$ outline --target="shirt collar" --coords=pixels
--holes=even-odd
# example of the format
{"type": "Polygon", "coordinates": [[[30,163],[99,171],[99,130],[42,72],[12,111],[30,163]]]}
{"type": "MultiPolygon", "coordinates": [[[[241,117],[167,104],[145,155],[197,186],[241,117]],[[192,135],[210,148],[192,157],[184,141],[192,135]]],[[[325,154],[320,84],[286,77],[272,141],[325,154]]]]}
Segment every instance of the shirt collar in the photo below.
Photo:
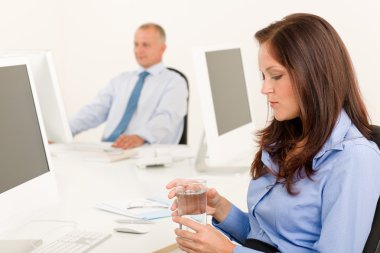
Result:
{"type": "Polygon", "coordinates": [[[315,159],[316,159],[320,157],[326,152],[333,149],[336,150],[343,150],[343,141],[349,130],[352,123],[346,112],[342,110],[338,118],[334,128],[330,136],[322,147],[320,151],[318,152],[314,158],[315,159]]]}
{"type": "Polygon", "coordinates": [[[160,73],[161,71],[165,69],[165,67],[162,62],[160,62],[146,69],[140,68],[142,69],[140,69],[135,73],[138,75],[144,71],[150,72],[148,73],[151,75],[156,75],[160,73]]]}

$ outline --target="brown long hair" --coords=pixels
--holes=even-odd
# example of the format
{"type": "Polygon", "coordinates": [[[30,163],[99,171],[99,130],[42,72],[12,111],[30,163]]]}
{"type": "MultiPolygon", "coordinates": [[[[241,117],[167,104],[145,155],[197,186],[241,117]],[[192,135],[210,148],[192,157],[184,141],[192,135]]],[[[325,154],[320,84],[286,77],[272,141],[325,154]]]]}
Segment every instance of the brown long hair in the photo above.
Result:
{"type": "Polygon", "coordinates": [[[341,111],[344,109],[353,123],[366,138],[370,139],[371,133],[368,114],[360,94],[358,83],[350,57],[343,42],[333,27],[325,20],[315,15],[299,13],[287,16],[282,20],[274,23],[256,33],[255,37],[261,46],[264,42],[268,47],[272,56],[288,70],[293,87],[300,109],[300,118],[280,122],[275,119],[265,128],[257,132],[258,143],[260,149],[251,165],[251,175],[255,179],[271,171],[261,161],[262,150],[266,150],[274,161],[279,164],[279,171],[276,175],[278,181],[283,181],[289,194],[296,194],[292,188],[293,183],[298,179],[306,177],[310,179],[313,174],[312,160],[330,136],[341,111]],[[297,147],[299,152],[294,152],[297,147]]]}

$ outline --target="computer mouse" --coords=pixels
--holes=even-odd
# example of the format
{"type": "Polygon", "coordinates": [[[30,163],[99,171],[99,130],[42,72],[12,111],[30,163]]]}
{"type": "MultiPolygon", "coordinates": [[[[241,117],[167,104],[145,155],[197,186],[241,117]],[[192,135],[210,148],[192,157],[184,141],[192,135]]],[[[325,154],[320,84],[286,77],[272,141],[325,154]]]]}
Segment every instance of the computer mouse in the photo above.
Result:
{"type": "Polygon", "coordinates": [[[141,234],[147,233],[151,230],[150,229],[148,226],[139,224],[127,224],[129,225],[124,225],[120,227],[114,228],[115,231],[118,232],[128,233],[141,234]]]}

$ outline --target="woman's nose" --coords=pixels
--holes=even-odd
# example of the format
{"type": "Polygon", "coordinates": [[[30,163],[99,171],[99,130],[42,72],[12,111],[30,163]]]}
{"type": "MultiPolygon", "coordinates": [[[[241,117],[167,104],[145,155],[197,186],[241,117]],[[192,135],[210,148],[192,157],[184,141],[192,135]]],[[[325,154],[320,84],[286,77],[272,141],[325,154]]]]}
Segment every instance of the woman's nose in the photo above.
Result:
{"type": "Polygon", "coordinates": [[[264,82],[261,89],[261,93],[266,95],[267,94],[273,92],[273,88],[268,82],[264,81],[264,82]]]}

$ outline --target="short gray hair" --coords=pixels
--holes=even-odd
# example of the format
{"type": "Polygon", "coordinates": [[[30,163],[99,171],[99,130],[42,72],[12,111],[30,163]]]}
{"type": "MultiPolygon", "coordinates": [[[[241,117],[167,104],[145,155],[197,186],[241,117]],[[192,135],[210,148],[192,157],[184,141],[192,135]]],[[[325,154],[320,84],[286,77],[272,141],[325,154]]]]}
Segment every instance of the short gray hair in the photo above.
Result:
{"type": "Polygon", "coordinates": [[[166,35],[165,30],[162,28],[163,27],[155,23],[146,23],[141,25],[140,25],[138,29],[138,30],[143,29],[147,29],[152,28],[156,30],[159,34],[159,35],[164,43],[166,40],[166,35]]]}

